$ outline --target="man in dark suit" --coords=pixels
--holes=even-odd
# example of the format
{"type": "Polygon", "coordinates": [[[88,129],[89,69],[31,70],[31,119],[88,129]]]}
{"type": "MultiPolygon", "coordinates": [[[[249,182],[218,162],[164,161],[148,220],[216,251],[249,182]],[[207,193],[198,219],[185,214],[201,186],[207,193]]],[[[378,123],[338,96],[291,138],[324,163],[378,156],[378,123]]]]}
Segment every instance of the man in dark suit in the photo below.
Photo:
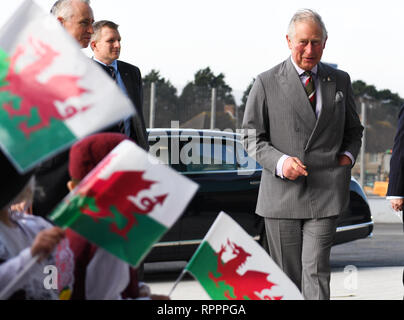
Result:
{"type": "MultiPolygon", "coordinates": [[[[33,208],[32,212],[36,215],[47,216],[55,207],[67,194],[66,184],[69,180],[69,176],[67,168],[68,164],[68,158],[69,150],[67,150],[42,163],[35,173],[36,181],[36,190],[33,203],[33,208]]],[[[54,3],[50,11],[66,30],[79,44],[83,48],[87,48],[89,44],[93,30],[94,16],[89,0],[59,0],[54,3]]]]}
{"type": "Polygon", "coordinates": [[[394,142],[393,150],[391,159],[390,164],[389,185],[388,186],[387,199],[390,200],[391,206],[394,211],[403,211],[404,197],[404,105],[399,112],[399,118],[397,130],[394,142]]]}
{"type": "MultiPolygon", "coordinates": [[[[117,132],[124,133],[132,139],[142,148],[147,151],[149,150],[148,140],[142,108],[143,102],[143,93],[141,72],[138,67],[122,61],[118,60],[120,55],[121,47],[121,37],[118,29],[118,25],[111,21],[106,20],[102,20],[93,24],[94,33],[91,39],[90,46],[94,53],[94,60],[106,71],[133,103],[136,111],[133,117],[127,119],[123,119],[120,123],[105,130],[107,132],[117,132]]],[[[139,268],[139,279],[143,279],[143,263],[139,268]]]]}
{"type": "Polygon", "coordinates": [[[132,118],[125,119],[117,126],[107,129],[109,131],[117,131],[125,134],[131,138],[141,147],[147,151],[149,146],[148,145],[145,123],[142,110],[143,100],[142,80],[139,68],[128,63],[118,60],[121,48],[121,37],[118,29],[118,25],[111,21],[101,20],[93,24],[94,33],[91,39],[90,45],[94,53],[94,59],[117,83],[122,90],[131,100],[136,110],[136,114],[132,118]]]}
{"type": "MultiPolygon", "coordinates": [[[[399,117],[397,129],[396,134],[394,141],[392,156],[390,162],[390,168],[388,189],[386,198],[390,201],[391,206],[393,210],[402,213],[404,205],[404,104],[399,113],[399,117]]],[[[404,283],[404,271],[403,273],[403,285],[404,283]]],[[[404,223],[404,214],[402,217],[404,223]]]]}

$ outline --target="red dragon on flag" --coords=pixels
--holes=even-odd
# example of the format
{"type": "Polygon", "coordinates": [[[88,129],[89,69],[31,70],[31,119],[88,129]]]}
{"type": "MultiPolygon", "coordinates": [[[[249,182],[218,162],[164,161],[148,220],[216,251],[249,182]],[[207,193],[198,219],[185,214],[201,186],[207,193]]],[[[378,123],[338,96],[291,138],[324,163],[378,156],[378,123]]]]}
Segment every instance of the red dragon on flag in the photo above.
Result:
{"type": "Polygon", "coordinates": [[[31,36],[29,42],[38,59],[18,72],[16,70],[16,65],[21,56],[27,51],[27,48],[21,45],[17,47],[16,51],[10,59],[9,70],[5,80],[7,85],[0,87],[0,92],[8,92],[12,95],[17,96],[21,98],[20,106],[13,104],[11,98],[8,103],[3,103],[2,107],[6,110],[10,117],[21,116],[32,117],[32,109],[36,108],[39,116],[39,122],[29,127],[27,119],[19,123],[19,128],[28,139],[32,133],[50,125],[51,119],[65,120],[74,116],[79,113],[88,109],[88,106],[80,108],[72,106],[64,107],[64,113],[60,112],[55,104],[56,101],[63,102],[73,97],[78,97],[88,91],[77,84],[81,77],[69,75],[56,75],[51,77],[45,82],[38,81],[38,76],[51,66],[54,60],[59,54],[49,45],[39,40],[35,41],[31,36]]]}
{"type": "Polygon", "coordinates": [[[150,155],[128,139],[121,142],[89,173],[82,179],[80,183],[53,212],[49,218],[56,225],[73,230],[89,241],[134,266],[139,265],[153,246],[169,229],[176,222],[197,189],[197,185],[193,182],[188,180],[167,166],[150,161],[150,155]]]}
{"type": "Polygon", "coordinates": [[[83,181],[83,185],[79,188],[78,193],[86,197],[94,198],[96,206],[98,210],[92,210],[88,205],[81,208],[81,212],[90,216],[96,221],[101,218],[115,217],[110,207],[115,207],[120,214],[126,218],[126,225],[122,228],[119,227],[116,221],[112,222],[110,226],[111,231],[127,240],[127,234],[137,222],[135,215],[138,214],[146,215],[153,211],[156,205],[163,205],[168,194],[156,196],[146,196],[142,195],[143,191],[151,188],[156,182],[143,179],[144,171],[115,171],[106,179],[99,178],[99,173],[111,162],[115,155],[110,153],[103,161],[100,167],[98,167],[83,181]]]}
{"type": "MultiPolygon", "coordinates": [[[[242,275],[238,273],[238,269],[244,265],[251,254],[245,251],[244,249],[228,239],[227,242],[227,246],[222,244],[220,251],[216,252],[217,258],[217,271],[220,275],[219,277],[215,277],[213,273],[209,271],[209,276],[215,283],[218,287],[220,281],[224,281],[225,283],[233,288],[234,297],[231,296],[229,290],[225,291],[225,296],[230,300],[243,300],[247,298],[253,300],[259,300],[262,298],[259,294],[265,289],[270,290],[275,284],[268,280],[269,273],[250,270],[247,271],[242,275]],[[223,254],[227,251],[227,247],[231,248],[232,254],[236,256],[224,263],[222,259],[223,254]]],[[[277,296],[271,297],[266,294],[263,298],[266,300],[281,300],[283,296],[277,296]]]]}

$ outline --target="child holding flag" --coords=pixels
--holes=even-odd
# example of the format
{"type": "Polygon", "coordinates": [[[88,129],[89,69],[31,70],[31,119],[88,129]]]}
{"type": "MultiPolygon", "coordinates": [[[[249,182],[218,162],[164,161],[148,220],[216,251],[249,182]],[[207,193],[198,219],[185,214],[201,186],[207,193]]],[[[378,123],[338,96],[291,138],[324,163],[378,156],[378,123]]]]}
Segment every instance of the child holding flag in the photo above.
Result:
{"type": "MultiPolygon", "coordinates": [[[[96,246],[77,233],[70,229],[66,229],[66,234],[75,257],[75,281],[72,299],[96,299],[105,300],[146,298],[157,299],[168,299],[168,297],[159,295],[150,295],[149,287],[143,284],[139,285],[136,270],[131,267],[125,262],[112,255],[103,249],[96,246]]],[[[73,145],[70,151],[69,160],[69,172],[71,179],[68,183],[68,189],[73,190],[86,175],[93,169],[119,144],[124,140],[128,139],[125,135],[117,133],[98,133],[83,139],[73,145]]]]}
{"type": "Polygon", "coordinates": [[[53,227],[46,221],[43,218],[23,213],[11,213],[9,207],[13,202],[18,202],[22,199],[26,198],[27,193],[33,193],[34,181],[30,172],[22,176],[17,172],[4,155],[0,152],[1,179],[0,180],[2,193],[0,199],[0,299],[58,299],[59,290],[51,288],[44,287],[44,267],[48,265],[55,265],[55,259],[54,250],[59,242],[64,238],[64,231],[58,227],[53,227]],[[33,257],[38,257],[39,261],[35,263],[29,271],[16,282],[13,286],[9,287],[9,284],[19,276],[26,265],[31,261],[33,261],[33,257]]]}

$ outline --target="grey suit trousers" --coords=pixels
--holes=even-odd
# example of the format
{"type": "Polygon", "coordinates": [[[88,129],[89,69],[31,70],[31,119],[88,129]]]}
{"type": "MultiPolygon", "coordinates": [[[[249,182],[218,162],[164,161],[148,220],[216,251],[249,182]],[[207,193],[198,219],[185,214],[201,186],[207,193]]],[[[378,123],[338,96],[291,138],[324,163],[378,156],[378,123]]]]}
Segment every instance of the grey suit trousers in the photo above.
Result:
{"type": "Polygon", "coordinates": [[[337,216],[318,219],[283,219],[265,218],[265,224],[270,254],[272,258],[301,291],[305,299],[310,300],[326,300],[330,299],[330,278],[331,270],[329,261],[330,259],[330,252],[336,231],[337,221],[337,216]]]}

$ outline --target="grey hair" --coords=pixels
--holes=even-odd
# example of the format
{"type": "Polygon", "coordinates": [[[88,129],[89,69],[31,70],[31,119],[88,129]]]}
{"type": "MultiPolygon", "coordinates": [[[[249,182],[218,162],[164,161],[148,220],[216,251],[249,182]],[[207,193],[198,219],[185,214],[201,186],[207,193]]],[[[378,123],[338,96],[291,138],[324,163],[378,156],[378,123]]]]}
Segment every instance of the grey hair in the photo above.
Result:
{"type": "Polygon", "coordinates": [[[288,30],[288,34],[289,38],[293,38],[295,34],[295,26],[297,22],[308,21],[312,21],[316,23],[322,30],[323,36],[323,40],[327,39],[328,33],[324,23],[323,22],[321,16],[316,12],[310,9],[301,9],[296,12],[292,18],[289,24],[288,30]]]}
{"type": "MultiPolygon", "coordinates": [[[[72,0],[59,0],[55,2],[50,11],[50,13],[56,17],[62,17],[63,19],[68,20],[72,17],[73,13],[73,12],[71,4],[72,0]]],[[[88,5],[90,5],[90,0],[77,0],[84,3],[88,5]]]]}

